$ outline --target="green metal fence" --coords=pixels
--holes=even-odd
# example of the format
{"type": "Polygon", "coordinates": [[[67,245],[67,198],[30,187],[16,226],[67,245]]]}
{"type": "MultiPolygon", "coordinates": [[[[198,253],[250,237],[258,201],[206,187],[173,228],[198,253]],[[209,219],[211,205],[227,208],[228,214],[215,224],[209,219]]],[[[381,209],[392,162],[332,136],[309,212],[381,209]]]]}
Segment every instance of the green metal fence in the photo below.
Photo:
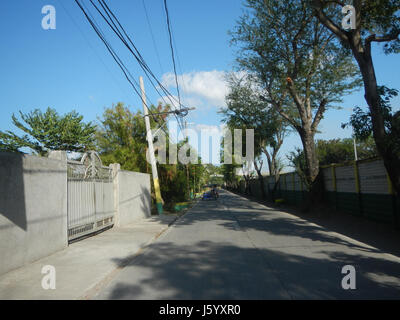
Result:
{"type": "MultiPolygon", "coordinates": [[[[373,220],[400,225],[400,200],[395,196],[382,159],[373,159],[371,160],[363,160],[345,164],[335,164],[321,168],[321,172],[324,180],[324,198],[325,202],[339,211],[346,212],[353,215],[360,216],[373,220]]],[[[281,174],[274,196],[277,198],[282,198],[287,204],[298,205],[304,201],[307,192],[305,187],[298,174],[294,172],[281,174]]],[[[268,176],[264,178],[265,192],[270,200],[271,198],[271,190],[273,190],[275,183],[274,177],[268,176]]],[[[261,186],[258,178],[251,180],[250,185],[253,195],[260,198],[262,197],[261,186]]],[[[245,181],[241,181],[239,191],[243,193],[245,189],[245,181]]]]}

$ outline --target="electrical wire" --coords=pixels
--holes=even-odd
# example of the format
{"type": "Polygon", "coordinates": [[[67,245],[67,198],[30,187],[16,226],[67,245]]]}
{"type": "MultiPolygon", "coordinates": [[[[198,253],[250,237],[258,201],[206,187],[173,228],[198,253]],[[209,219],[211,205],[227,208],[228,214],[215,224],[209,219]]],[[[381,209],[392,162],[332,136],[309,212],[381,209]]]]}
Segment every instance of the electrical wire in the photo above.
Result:
{"type": "Polygon", "coordinates": [[[175,57],[172,39],[172,35],[170,19],[168,9],[167,2],[168,1],[164,0],[164,5],[166,16],[168,30],[171,53],[172,58],[173,66],[175,77],[176,87],[178,96],[179,104],[180,108],[182,108],[180,94],[178,80],[176,69],[175,57]]]}
{"type": "Polygon", "coordinates": [[[146,18],[147,23],[149,28],[153,44],[157,58],[160,68],[161,73],[164,74],[163,68],[161,62],[157,46],[153,32],[150,21],[147,9],[145,4],[145,0],[142,0],[142,2],[146,18]]]}
{"type": "MultiPolygon", "coordinates": [[[[108,6],[105,0],[97,0],[109,19],[107,19],[100,9],[96,6],[92,0],[89,0],[93,6],[102,17],[109,26],[114,33],[118,36],[123,43],[133,55],[145,73],[150,82],[161,98],[166,104],[168,104],[165,100],[164,96],[159,92],[151,77],[153,77],[164,93],[166,97],[170,100],[172,106],[174,106],[175,102],[171,100],[171,96],[176,102],[176,100],[155,76],[143,58],[140,52],[134,44],[133,42],[118,19],[108,6]],[[129,42],[133,46],[133,50],[128,43],[129,42]],[[126,41],[125,36],[127,39],[126,41]]],[[[176,113],[174,113],[180,127],[183,130],[181,122],[178,118],[176,113]]],[[[185,116],[184,112],[180,112],[180,116],[185,116]]]]}
{"type": "Polygon", "coordinates": [[[88,45],[94,53],[115,82],[125,96],[127,95],[127,92],[122,88],[120,83],[119,83],[115,77],[115,76],[110,70],[98,53],[94,48],[90,42],[85,34],[79,26],[78,24],[69,12],[64,5],[62,0],[57,0],[60,4],[67,15],[81,34],[83,38],[88,45]]]}
{"type": "MultiPolygon", "coordinates": [[[[141,94],[136,86],[140,86],[131,74],[123,62],[116,53],[112,47],[109,43],[105,38],[104,35],[98,27],[94,20],[88,15],[90,15],[83,7],[79,0],[74,0],[84,14],[89,23],[96,33],[101,40],[104,44],[114,60],[120,68],[123,73],[125,77],[141,100],[143,104],[147,107],[149,113],[152,117],[155,122],[158,123],[160,122],[158,120],[148,107],[147,103],[144,100],[141,94]]],[[[162,129],[166,135],[167,133],[163,127],[162,129]]],[[[152,102],[148,99],[150,103],[152,102]]]]}
{"type": "Polygon", "coordinates": [[[172,106],[176,104],[172,99],[178,102],[175,98],[162,84],[157,78],[148,66],[142,56],[140,52],[134,44],[132,40],[127,33],[122,25],[114,14],[108,6],[105,0],[98,0],[104,10],[110,19],[110,21],[106,18],[99,8],[93,3],[93,0],[89,0],[98,12],[113,31],[120,39],[128,49],[133,55],[145,73],[153,87],[164,101],[167,105],[167,103],[164,98],[160,93],[154,83],[152,79],[153,78],[170,101],[172,106]],[[133,50],[128,43],[132,44],[133,50]],[[118,29],[121,28],[122,32],[118,29]],[[121,34],[124,33],[125,37],[121,34]],[[115,24],[117,22],[118,26],[115,24]],[[126,41],[125,36],[127,39],[126,41]]]}

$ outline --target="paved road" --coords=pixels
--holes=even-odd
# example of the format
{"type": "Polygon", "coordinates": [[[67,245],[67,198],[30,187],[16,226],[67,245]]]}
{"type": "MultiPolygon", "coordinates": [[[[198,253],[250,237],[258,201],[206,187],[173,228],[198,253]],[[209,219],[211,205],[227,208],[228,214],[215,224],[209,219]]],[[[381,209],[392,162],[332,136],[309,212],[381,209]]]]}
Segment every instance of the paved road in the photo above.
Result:
{"type": "Polygon", "coordinates": [[[400,299],[400,258],[384,253],[377,249],[330,231],[289,214],[249,201],[244,198],[224,191],[218,201],[200,201],[195,207],[141,254],[135,258],[112,279],[94,298],[101,299],[384,299],[400,299]],[[356,290],[343,290],[341,284],[343,276],[341,272],[344,265],[353,265],[356,270],[356,290]]]}

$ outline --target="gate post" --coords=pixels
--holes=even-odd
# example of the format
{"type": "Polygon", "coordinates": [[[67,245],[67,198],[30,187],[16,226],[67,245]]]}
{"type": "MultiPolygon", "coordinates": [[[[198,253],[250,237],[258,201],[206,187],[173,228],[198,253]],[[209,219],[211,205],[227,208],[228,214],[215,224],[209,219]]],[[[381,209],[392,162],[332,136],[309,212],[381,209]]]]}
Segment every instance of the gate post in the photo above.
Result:
{"type": "Polygon", "coordinates": [[[110,166],[112,173],[113,184],[114,200],[114,220],[115,226],[119,227],[120,226],[119,205],[119,178],[120,164],[116,163],[114,164],[110,164],[109,168],[110,166]]]}
{"type": "Polygon", "coordinates": [[[66,151],[62,151],[56,150],[58,151],[53,150],[49,152],[48,156],[48,158],[53,159],[54,159],[62,161],[66,163],[67,161],[67,155],[66,151]]]}

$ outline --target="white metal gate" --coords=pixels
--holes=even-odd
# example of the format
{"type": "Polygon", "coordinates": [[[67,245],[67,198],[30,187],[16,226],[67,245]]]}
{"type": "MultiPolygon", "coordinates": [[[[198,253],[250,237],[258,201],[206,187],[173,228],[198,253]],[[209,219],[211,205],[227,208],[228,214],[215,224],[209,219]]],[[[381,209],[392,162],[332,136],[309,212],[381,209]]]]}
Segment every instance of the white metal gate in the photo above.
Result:
{"type": "Polygon", "coordinates": [[[67,185],[68,191],[68,202],[67,206],[68,218],[68,239],[72,240],[85,235],[95,232],[113,225],[114,221],[114,203],[112,174],[111,169],[102,165],[100,158],[96,152],[92,151],[85,154],[80,162],[68,160],[68,181],[67,185]]]}

